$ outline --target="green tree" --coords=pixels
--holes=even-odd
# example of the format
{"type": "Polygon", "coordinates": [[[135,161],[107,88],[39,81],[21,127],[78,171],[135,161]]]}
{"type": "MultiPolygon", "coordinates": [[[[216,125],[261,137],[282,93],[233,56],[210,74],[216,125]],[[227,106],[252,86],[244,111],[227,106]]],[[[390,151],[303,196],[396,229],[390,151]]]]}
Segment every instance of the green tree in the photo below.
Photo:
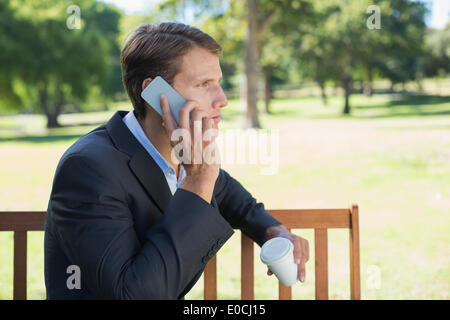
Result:
{"type": "MultiPolygon", "coordinates": [[[[187,7],[194,12],[195,17],[204,17],[196,20],[197,26],[202,27],[205,20],[211,19],[215,22],[222,21],[223,27],[209,28],[217,31],[221,29],[221,33],[233,36],[219,36],[218,41],[222,38],[236,40],[241,51],[239,56],[243,56],[242,66],[244,70],[246,107],[245,126],[256,128],[260,127],[257,105],[257,84],[261,74],[266,74],[266,77],[270,78],[269,70],[275,69],[273,65],[261,65],[262,54],[264,46],[273,39],[268,37],[269,32],[273,27],[272,22],[276,21],[283,26],[283,17],[296,22],[305,16],[306,8],[310,7],[310,0],[297,0],[293,1],[275,0],[220,1],[190,0],[167,0],[159,7],[170,11],[173,17],[183,18],[183,13],[187,7]],[[235,39],[233,33],[226,29],[230,20],[223,20],[226,16],[231,19],[233,26],[240,28],[235,39]]],[[[291,30],[283,30],[287,33],[291,30]]],[[[229,67],[233,64],[225,64],[229,67]]],[[[266,61],[272,60],[269,57],[266,61]]]]}
{"type": "Polygon", "coordinates": [[[393,85],[396,83],[405,83],[406,81],[418,79],[420,76],[419,72],[421,60],[426,56],[425,45],[425,40],[426,26],[424,21],[427,9],[423,2],[402,0],[394,0],[389,2],[389,6],[384,10],[383,21],[383,26],[384,36],[378,42],[378,50],[376,56],[377,59],[373,59],[373,64],[380,72],[382,76],[390,79],[393,85]]]}
{"type": "MultiPolygon", "coordinates": [[[[289,33],[298,31],[298,28],[292,28],[293,25],[302,26],[301,20],[306,18],[311,12],[312,5],[310,1],[304,0],[287,1],[279,0],[247,0],[247,35],[245,45],[245,63],[247,111],[246,116],[246,126],[256,128],[260,126],[258,118],[257,97],[258,69],[262,68],[262,73],[266,79],[265,81],[266,95],[266,112],[268,109],[268,98],[270,101],[270,88],[268,85],[272,70],[281,65],[273,62],[278,59],[269,58],[266,52],[265,62],[262,62],[263,57],[262,53],[265,47],[270,43],[276,41],[275,39],[289,33]],[[269,32],[272,30],[277,30],[277,33],[269,32]]],[[[279,58],[285,56],[282,50],[278,50],[279,58]]],[[[277,54],[271,56],[277,56],[277,54]]]]}
{"type": "Polygon", "coordinates": [[[207,18],[203,21],[202,29],[216,39],[223,49],[223,53],[220,60],[223,76],[222,86],[226,91],[240,85],[232,81],[232,77],[239,73],[243,68],[242,51],[243,53],[245,38],[245,16],[246,12],[242,3],[233,1],[229,3],[230,7],[222,12],[218,13],[207,18]]]}
{"type": "Polygon", "coordinates": [[[444,29],[440,30],[431,29],[427,30],[425,40],[426,52],[429,54],[423,59],[421,69],[425,76],[433,77],[434,76],[443,76],[447,75],[450,71],[450,23],[447,23],[444,29]]]}
{"type": "Polygon", "coordinates": [[[54,0],[43,1],[33,0],[22,1],[12,0],[3,4],[2,13],[15,29],[1,23],[1,32],[9,45],[4,48],[6,52],[0,59],[3,77],[7,74],[9,85],[2,81],[3,90],[10,91],[12,97],[16,97],[20,104],[12,107],[17,108],[26,106],[47,116],[47,127],[59,127],[58,116],[68,102],[82,102],[88,95],[93,86],[100,86],[105,93],[114,91],[108,81],[111,71],[110,66],[114,56],[118,59],[118,45],[116,39],[119,31],[118,25],[121,14],[119,10],[110,5],[92,0],[77,1],[77,5],[80,10],[80,29],[69,29],[67,20],[73,18],[73,12],[66,12],[71,3],[54,0]]]}
{"type": "Polygon", "coordinates": [[[314,2],[314,7],[318,18],[315,24],[310,25],[309,32],[301,36],[292,50],[298,50],[298,57],[303,70],[322,86],[327,79],[332,80],[344,89],[344,114],[350,114],[350,98],[355,80],[366,81],[370,84],[377,73],[396,82],[402,82],[416,78],[419,60],[423,52],[424,16],[427,10],[422,3],[405,0],[388,1],[384,0],[373,1],[355,0],[322,0],[314,2]],[[381,22],[379,29],[369,29],[366,22],[370,17],[366,10],[372,5],[376,5],[379,10],[381,22]]]}

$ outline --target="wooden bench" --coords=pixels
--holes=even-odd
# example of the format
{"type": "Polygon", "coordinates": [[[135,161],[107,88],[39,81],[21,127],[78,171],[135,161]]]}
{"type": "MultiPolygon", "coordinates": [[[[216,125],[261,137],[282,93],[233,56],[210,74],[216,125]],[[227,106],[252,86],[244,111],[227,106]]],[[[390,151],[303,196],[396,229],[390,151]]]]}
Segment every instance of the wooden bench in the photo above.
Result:
{"type": "MultiPolygon", "coordinates": [[[[360,264],[358,205],[353,205],[347,209],[302,209],[280,210],[267,210],[270,214],[285,225],[289,230],[296,229],[314,229],[315,271],[315,299],[328,299],[328,246],[327,229],[334,228],[349,228],[350,244],[350,283],[351,299],[360,299],[360,264]]],[[[13,300],[27,300],[27,285],[26,281],[27,271],[27,231],[42,231],[44,228],[45,212],[41,211],[23,212],[0,212],[0,231],[14,231],[13,300]]],[[[241,298],[247,300],[254,300],[254,241],[242,234],[241,241],[241,298]]],[[[204,300],[217,299],[217,266],[215,255],[207,264],[204,274],[204,300]]],[[[292,299],[291,287],[285,287],[279,284],[279,299],[292,299]]]]}

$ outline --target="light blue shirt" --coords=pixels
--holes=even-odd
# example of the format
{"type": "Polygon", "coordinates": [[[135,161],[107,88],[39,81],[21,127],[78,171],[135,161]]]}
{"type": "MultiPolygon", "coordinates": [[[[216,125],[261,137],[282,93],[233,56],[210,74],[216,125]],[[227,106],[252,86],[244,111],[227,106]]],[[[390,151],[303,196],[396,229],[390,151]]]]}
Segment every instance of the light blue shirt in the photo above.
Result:
{"type": "Polygon", "coordinates": [[[132,109],[122,120],[131,132],[140,143],[154,160],[163,172],[164,174],[170,189],[173,195],[178,187],[182,184],[186,175],[183,165],[179,165],[179,176],[177,180],[175,171],[171,164],[163,157],[153,145],[146,135],[140,124],[136,118],[132,109]]]}

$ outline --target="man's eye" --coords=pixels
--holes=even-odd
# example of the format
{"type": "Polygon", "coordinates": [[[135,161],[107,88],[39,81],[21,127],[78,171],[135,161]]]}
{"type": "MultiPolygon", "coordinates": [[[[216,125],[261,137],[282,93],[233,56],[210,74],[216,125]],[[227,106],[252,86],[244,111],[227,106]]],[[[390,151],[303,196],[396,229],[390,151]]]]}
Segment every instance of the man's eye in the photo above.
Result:
{"type": "Polygon", "coordinates": [[[209,81],[204,81],[206,82],[201,83],[201,87],[205,87],[209,86],[209,81]]]}

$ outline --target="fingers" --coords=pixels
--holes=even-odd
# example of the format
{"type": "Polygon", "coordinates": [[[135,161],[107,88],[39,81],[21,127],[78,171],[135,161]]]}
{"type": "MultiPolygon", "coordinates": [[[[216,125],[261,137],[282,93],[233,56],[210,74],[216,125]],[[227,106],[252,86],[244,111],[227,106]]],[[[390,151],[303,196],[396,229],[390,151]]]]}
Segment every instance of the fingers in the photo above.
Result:
{"type": "Polygon", "coordinates": [[[302,282],[304,282],[306,278],[306,272],[305,263],[303,259],[300,264],[298,266],[298,279],[302,282]]]}
{"type": "MultiPolygon", "coordinates": [[[[179,127],[191,131],[194,127],[197,122],[197,126],[203,128],[203,131],[214,127],[215,121],[210,118],[207,112],[200,109],[197,101],[188,100],[183,107],[179,109],[179,127]]],[[[173,130],[177,128],[177,124],[170,111],[169,102],[168,104],[167,96],[163,94],[161,97],[161,107],[163,114],[163,120],[169,130],[173,130]]]]}
{"type": "Polygon", "coordinates": [[[177,126],[176,122],[171,113],[167,96],[163,93],[160,98],[161,112],[162,110],[163,125],[169,133],[170,133],[177,128],[177,126]]]}
{"type": "Polygon", "coordinates": [[[216,135],[212,134],[207,130],[211,130],[213,129],[218,130],[213,126],[215,125],[215,121],[213,119],[209,118],[203,118],[203,136],[205,145],[209,145],[211,143],[215,141],[216,135]]]}
{"type": "Polygon", "coordinates": [[[302,246],[299,238],[297,237],[295,237],[293,241],[294,247],[294,260],[296,264],[300,264],[302,257],[302,246]]]}
{"type": "Polygon", "coordinates": [[[305,265],[308,260],[309,262],[309,246],[308,241],[297,236],[294,236],[293,242],[294,244],[294,260],[295,262],[298,266],[298,279],[302,282],[304,282],[306,278],[306,269],[305,265]]]}
{"type": "Polygon", "coordinates": [[[179,117],[180,127],[188,130],[192,128],[196,121],[200,121],[202,127],[206,124],[204,119],[208,119],[207,126],[208,128],[214,126],[214,120],[210,118],[208,112],[200,108],[198,102],[192,100],[188,100],[185,104],[179,111],[179,117]]]}
{"type": "Polygon", "coordinates": [[[293,241],[294,245],[294,260],[295,262],[298,266],[298,279],[302,282],[304,282],[305,278],[305,262],[303,248],[301,241],[299,237],[295,237],[293,241]]]}
{"type": "Polygon", "coordinates": [[[307,240],[303,239],[301,239],[302,251],[302,257],[300,265],[300,281],[303,282],[305,281],[306,277],[306,270],[305,265],[308,260],[309,262],[309,244],[307,240]]]}
{"type": "MultiPolygon", "coordinates": [[[[171,113],[169,103],[166,95],[161,95],[161,108],[163,115],[163,124],[170,137],[172,146],[175,147],[182,141],[182,146],[183,156],[185,150],[190,150],[190,155],[187,155],[188,158],[192,158],[194,164],[201,164],[203,161],[203,152],[204,148],[214,142],[217,134],[208,132],[209,129],[215,129],[215,122],[207,111],[202,109],[198,102],[193,100],[189,100],[178,110],[178,127],[174,118],[171,113]]],[[[221,157],[214,152],[212,157],[215,160],[221,157]]]]}
{"type": "MultiPolygon", "coordinates": [[[[194,139],[193,142],[197,149],[198,150],[202,150],[203,146],[209,145],[211,143],[215,140],[216,136],[214,135],[207,139],[205,139],[205,133],[210,129],[215,129],[215,121],[211,118],[209,116],[208,112],[197,108],[198,105],[193,101],[189,101],[180,111],[180,119],[181,127],[189,131],[194,139]]],[[[201,152],[198,156],[200,161],[202,155],[201,152]]]]}
{"type": "Polygon", "coordinates": [[[191,126],[201,128],[205,131],[210,128],[212,128],[212,123],[213,125],[214,120],[210,118],[208,118],[208,113],[204,111],[198,109],[194,109],[191,113],[191,126]]]}
{"type": "Polygon", "coordinates": [[[305,262],[309,261],[310,256],[309,253],[309,242],[306,240],[304,238],[302,242],[303,246],[303,252],[305,252],[305,260],[306,258],[305,262]]]}

